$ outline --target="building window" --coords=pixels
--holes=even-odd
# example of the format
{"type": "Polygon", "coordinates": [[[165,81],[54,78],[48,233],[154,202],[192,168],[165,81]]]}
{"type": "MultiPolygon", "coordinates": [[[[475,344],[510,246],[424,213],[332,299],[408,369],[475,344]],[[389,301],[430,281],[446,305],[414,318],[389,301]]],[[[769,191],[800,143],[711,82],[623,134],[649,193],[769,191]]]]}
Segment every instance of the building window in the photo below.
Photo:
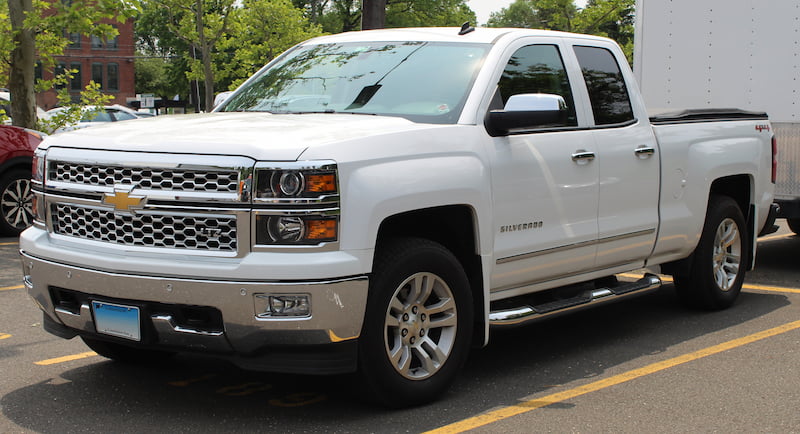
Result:
{"type": "Polygon", "coordinates": [[[119,69],[118,64],[114,63],[108,63],[107,66],[107,90],[112,91],[119,91],[119,69]]]}
{"type": "Polygon", "coordinates": [[[96,49],[103,48],[103,43],[102,39],[98,36],[94,35],[91,35],[90,40],[91,38],[91,48],[96,49]]]}
{"type": "Polygon", "coordinates": [[[105,44],[105,48],[114,50],[118,49],[118,36],[115,36],[109,39],[106,39],[105,44]]]}
{"type": "Polygon", "coordinates": [[[43,78],[43,67],[41,61],[36,61],[35,65],[34,76],[35,80],[42,80],[43,78]]]}
{"type": "Polygon", "coordinates": [[[92,72],[91,76],[93,81],[99,85],[100,89],[103,89],[103,65],[100,63],[92,63],[92,72]]]}
{"type": "MultiPolygon", "coordinates": [[[[55,66],[54,71],[54,76],[57,77],[64,74],[64,73],[66,69],[66,64],[64,63],[60,63],[55,66]]],[[[63,89],[66,85],[62,83],[56,83],[54,86],[55,89],[63,89]]]]}
{"type": "Polygon", "coordinates": [[[81,34],[79,33],[70,33],[66,36],[69,41],[69,44],[67,48],[73,49],[77,49],[81,48],[81,34]]]}
{"type": "Polygon", "coordinates": [[[70,63],[70,69],[73,70],[73,74],[72,78],[70,82],[70,90],[75,91],[82,91],[82,84],[81,63],[70,63]]]}

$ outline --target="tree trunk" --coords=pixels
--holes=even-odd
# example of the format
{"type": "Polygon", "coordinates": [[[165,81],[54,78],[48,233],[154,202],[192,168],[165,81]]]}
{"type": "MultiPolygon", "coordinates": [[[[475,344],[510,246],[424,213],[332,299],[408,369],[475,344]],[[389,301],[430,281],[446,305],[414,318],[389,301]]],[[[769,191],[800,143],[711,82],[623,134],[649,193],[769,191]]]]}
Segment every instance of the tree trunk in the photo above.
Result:
{"type": "Polygon", "coordinates": [[[36,120],[36,108],[34,86],[35,52],[35,36],[33,30],[24,28],[25,14],[33,12],[32,0],[8,0],[9,13],[14,34],[14,47],[11,52],[10,72],[8,85],[12,96],[10,115],[13,121],[13,125],[29,128],[35,128],[36,120]]]}
{"type": "Polygon", "coordinates": [[[386,9],[386,0],[362,0],[362,30],[377,29],[381,29],[385,27],[386,9]]]}
{"type": "Polygon", "coordinates": [[[206,39],[204,23],[204,8],[202,0],[197,0],[195,13],[196,15],[196,24],[198,33],[199,45],[201,52],[203,69],[205,94],[204,97],[203,111],[208,112],[213,108],[214,90],[214,80],[212,67],[211,48],[206,39]]]}
{"type": "Polygon", "coordinates": [[[203,108],[205,112],[209,112],[213,109],[214,91],[214,77],[213,73],[210,47],[206,46],[202,49],[203,60],[204,82],[205,95],[204,96],[204,106],[203,108]]]}

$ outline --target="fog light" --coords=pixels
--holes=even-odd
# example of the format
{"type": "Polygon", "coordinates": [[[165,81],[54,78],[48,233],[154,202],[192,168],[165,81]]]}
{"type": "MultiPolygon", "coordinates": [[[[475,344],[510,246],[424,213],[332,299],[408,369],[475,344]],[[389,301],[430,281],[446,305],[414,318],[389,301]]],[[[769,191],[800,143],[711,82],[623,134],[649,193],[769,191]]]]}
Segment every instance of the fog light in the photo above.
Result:
{"type": "Polygon", "coordinates": [[[306,317],[310,316],[310,296],[307,294],[255,294],[256,304],[256,315],[260,318],[283,317],[306,317]]]}

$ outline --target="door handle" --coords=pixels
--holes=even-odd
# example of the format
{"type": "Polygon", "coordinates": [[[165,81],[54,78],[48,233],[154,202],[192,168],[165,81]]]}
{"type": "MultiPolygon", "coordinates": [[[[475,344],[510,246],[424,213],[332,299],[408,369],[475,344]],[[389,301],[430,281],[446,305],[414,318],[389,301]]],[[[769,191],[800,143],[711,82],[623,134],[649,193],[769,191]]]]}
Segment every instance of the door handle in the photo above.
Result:
{"type": "Polygon", "coordinates": [[[635,154],[638,158],[643,159],[649,158],[650,157],[655,154],[655,148],[651,146],[645,145],[639,145],[635,150],[635,154]]]}
{"type": "Polygon", "coordinates": [[[590,151],[582,150],[578,150],[573,153],[571,157],[573,161],[579,164],[587,164],[595,159],[595,153],[590,151]]]}

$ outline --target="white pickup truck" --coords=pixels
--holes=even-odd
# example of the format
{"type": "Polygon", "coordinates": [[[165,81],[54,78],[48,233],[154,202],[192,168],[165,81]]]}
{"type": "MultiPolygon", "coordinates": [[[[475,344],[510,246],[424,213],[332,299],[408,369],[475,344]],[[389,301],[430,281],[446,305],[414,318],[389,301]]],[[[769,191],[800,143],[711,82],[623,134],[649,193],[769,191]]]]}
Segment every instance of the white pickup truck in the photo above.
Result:
{"type": "Polygon", "coordinates": [[[44,329],[63,338],[81,337],[97,353],[118,360],[145,360],[191,351],[223,356],[246,368],[309,374],[359,373],[376,396],[390,406],[415,405],[436,398],[454,380],[471,347],[487,344],[490,328],[515,325],[659,288],[661,281],[654,273],[632,282],[615,279],[616,274],[647,267],[674,276],[679,299],[699,308],[720,309],[732,305],[754,260],[757,234],[770,228],[775,161],[771,127],[766,115],[732,110],[687,111],[649,118],[624,57],[616,44],[605,38],[544,31],[463,27],[367,31],[320,37],[296,46],[260,70],[211,113],[140,120],[49,136],[37,150],[34,163],[35,225],[20,236],[25,286],[44,313],[44,329]]]}

